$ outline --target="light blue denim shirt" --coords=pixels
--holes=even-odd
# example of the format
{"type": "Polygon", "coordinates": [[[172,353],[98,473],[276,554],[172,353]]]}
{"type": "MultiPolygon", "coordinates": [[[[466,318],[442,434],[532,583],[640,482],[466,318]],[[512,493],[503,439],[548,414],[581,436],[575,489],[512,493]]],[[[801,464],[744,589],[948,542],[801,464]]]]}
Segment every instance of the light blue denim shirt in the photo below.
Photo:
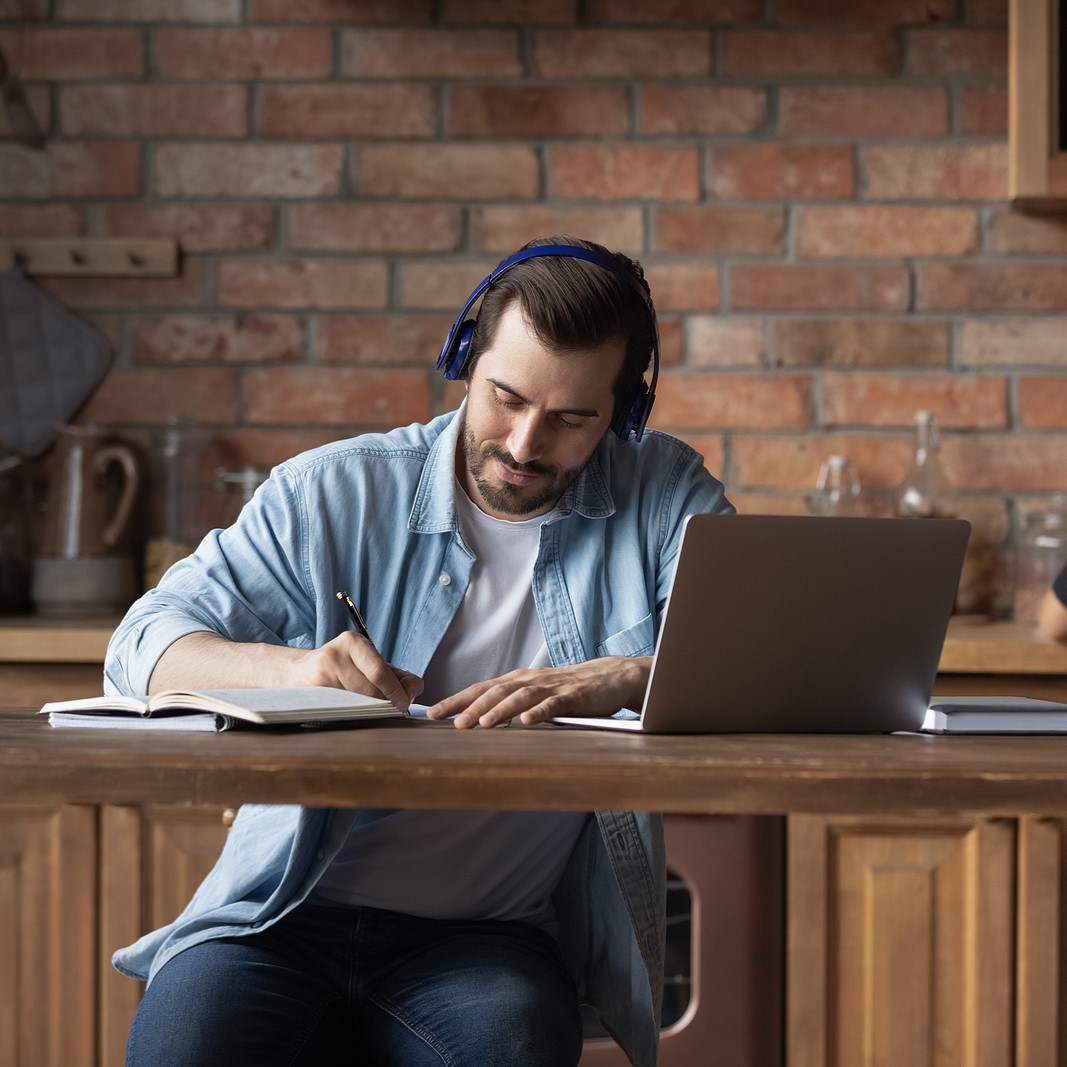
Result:
{"type": "MultiPolygon", "coordinates": [[[[334,443],[277,466],[232,527],[208,534],[194,555],[170,568],[161,583],[133,605],[111,639],[104,668],[107,692],[144,693],[158,657],[178,638],[197,631],[213,631],[236,641],[317,648],[349,625],[334,591],[345,588],[367,611],[370,634],[386,660],[421,676],[465,593],[473,559],[461,536],[454,503],[454,466],[460,419],[455,411],[430,423],[334,443]]],[[[682,442],[652,430],[638,443],[607,435],[577,480],[544,518],[533,582],[537,610],[553,665],[575,664],[598,656],[652,654],[686,514],[732,512],[721,484],[705,470],[700,456],[682,442]]],[[[563,952],[582,994],[638,1067],[655,1064],[663,970],[665,885],[661,820],[648,813],[599,812],[580,838],[553,899],[563,952]]],[[[148,980],[175,954],[208,938],[239,935],[271,924],[306,898],[347,837],[353,812],[291,806],[244,805],[216,865],[177,920],[114,954],[114,965],[126,975],[148,980]]]]}

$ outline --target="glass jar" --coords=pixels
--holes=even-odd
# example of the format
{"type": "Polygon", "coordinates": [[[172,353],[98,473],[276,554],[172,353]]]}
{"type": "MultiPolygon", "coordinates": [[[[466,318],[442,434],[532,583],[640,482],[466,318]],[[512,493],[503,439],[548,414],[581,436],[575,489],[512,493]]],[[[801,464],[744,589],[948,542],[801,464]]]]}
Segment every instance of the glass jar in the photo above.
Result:
{"type": "Polygon", "coordinates": [[[238,468],[230,469],[221,468],[216,471],[215,481],[216,489],[225,495],[219,525],[223,527],[231,525],[236,519],[245,505],[251,500],[256,490],[269,476],[269,470],[252,465],[245,465],[238,468]]]}
{"type": "Polygon", "coordinates": [[[857,501],[861,487],[855,468],[845,456],[833,453],[821,466],[816,483],[816,489],[806,495],[806,503],[809,511],[815,515],[828,516],[854,514],[856,510],[857,501]]]}
{"type": "Polygon", "coordinates": [[[1014,613],[1016,621],[1036,625],[1041,602],[1053,581],[1067,560],[1067,494],[1055,494],[1048,509],[1035,510],[1026,514],[1019,536],[1016,553],[1016,587],[1014,603],[1014,613]]]}

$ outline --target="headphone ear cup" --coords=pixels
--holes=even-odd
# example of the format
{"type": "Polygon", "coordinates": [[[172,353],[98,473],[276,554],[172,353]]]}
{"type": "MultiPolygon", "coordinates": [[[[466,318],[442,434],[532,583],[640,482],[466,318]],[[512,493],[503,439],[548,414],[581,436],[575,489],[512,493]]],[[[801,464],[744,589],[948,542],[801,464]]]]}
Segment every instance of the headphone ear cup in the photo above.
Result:
{"type": "Polygon", "coordinates": [[[438,361],[438,366],[447,380],[455,380],[463,376],[470,350],[475,326],[475,320],[468,319],[460,324],[453,340],[442,353],[438,361]]]}
{"type": "Polygon", "coordinates": [[[629,406],[612,427],[617,436],[624,440],[634,434],[639,440],[649,413],[649,390],[647,384],[642,381],[629,406]]]}

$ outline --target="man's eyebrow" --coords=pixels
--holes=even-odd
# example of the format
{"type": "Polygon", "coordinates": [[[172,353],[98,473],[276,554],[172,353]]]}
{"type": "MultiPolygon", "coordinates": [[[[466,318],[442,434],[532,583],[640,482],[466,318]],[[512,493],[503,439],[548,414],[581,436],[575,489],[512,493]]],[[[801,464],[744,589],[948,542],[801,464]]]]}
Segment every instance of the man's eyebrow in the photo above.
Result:
{"type": "MultiPolygon", "coordinates": [[[[595,409],[573,408],[552,409],[552,414],[591,418],[599,417],[599,411],[595,409]]],[[[497,388],[512,395],[524,403],[529,403],[528,399],[511,386],[497,379],[489,377],[485,379],[497,388]]]]}

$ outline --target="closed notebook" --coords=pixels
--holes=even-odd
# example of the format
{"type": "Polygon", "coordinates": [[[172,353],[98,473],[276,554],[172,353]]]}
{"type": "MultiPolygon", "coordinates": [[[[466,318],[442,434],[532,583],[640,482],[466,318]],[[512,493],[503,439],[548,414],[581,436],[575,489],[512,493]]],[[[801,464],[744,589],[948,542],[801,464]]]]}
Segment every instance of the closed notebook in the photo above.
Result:
{"type": "Polygon", "coordinates": [[[323,726],[369,719],[402,717],[403,713],[391,703],[381,699],[330,687],[298,687],[294,688],[247,688],[188,691],[172,690],[148,696],[104,696],[45,703],[38,714],[47,714],[51,726],[126,729],[156,729],[182,731],[222,731],[234,726],[309,725],[323,726]]]}
{"type": "Polygon", "coordinates": [[[932,698],[922,728],[923,732],[945,734],[1067,734],[1067,703],[1017,696],[936,696],[932,698]]]}

